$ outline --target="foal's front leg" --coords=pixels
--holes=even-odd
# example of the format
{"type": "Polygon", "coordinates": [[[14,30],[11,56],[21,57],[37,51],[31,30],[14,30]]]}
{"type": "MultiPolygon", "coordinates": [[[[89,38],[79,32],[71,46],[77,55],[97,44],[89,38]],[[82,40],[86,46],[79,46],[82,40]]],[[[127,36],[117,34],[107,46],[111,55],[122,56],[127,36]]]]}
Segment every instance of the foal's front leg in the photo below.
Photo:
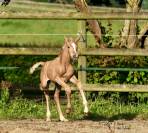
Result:
{"type": "Polygon", "coordinates": [[[70,80],[70,82],[71,82],[76,85],[77,85],[78,88],[82,97],[84,108],[84,113],[86,113],[87,115],[88,111],[88,105],[84,92],[82,88],[82,84],[81,83],[76,77],[77,76],[72,76],[70,80]]]}
{"type": "MultiPolygon", "coordinates": [[[[67,97],[67,101],[66,114],[69,114],[71,111],[71,90],[69,86],[66,88],[69,88],[68,92],[67,90],[66,93],[67,97]]],[[[68,80],[66,78],[62,78],[62,80],[66,82],[68,80]]]]}
{"type": "MultiPolygon", "coordinates": [[[[70,89],[69,85],[68,85],[64,82],[62,78],[58,77],[55,79],[55,80],[58,85],[62,86],[65,90],[67,95],[68,103],[69,108],[71,108],[70,97],[71,93],[71,89],[70,89]]],[[[65,119],[62,113],[60,106],[59,99],[59,94],[56,99],[56,102],[59,115],[61,121],[67,121],[69,120],[65,119]]],[[[58,94],[57,91],[56,94],[58,94]]]]}
{"type": "Polygon", "coordinates": [[[55,94],[54,95],[54,99],[56,103],[57,108],[60,120],[61,121],[68,121],[63,115],[60,104],[59,96],[60,98],[59,94],[60,95],[61,88],[62,87],[56,84],[55,94]]]}

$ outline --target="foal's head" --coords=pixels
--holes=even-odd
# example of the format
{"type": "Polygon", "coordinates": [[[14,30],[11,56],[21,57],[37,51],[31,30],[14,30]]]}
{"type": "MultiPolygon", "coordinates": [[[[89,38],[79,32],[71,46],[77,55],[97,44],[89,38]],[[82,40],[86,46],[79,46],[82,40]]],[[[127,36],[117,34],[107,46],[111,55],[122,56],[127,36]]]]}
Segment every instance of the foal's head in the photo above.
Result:
{"type": "Polygon", "coordinates": [[[68,48],[68,50],[70,57],[72,60],[76,60],[78,57],[77,45],[74,39],[70,37],[69,38],[65,37],[65,42],[64,47],[68,48]]]}

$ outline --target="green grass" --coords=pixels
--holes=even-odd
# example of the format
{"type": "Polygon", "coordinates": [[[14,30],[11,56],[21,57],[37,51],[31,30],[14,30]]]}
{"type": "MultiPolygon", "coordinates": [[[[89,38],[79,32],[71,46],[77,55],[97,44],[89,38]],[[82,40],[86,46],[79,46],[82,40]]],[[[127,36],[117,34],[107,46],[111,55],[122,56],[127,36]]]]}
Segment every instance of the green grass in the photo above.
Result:
{"type": "MultiPolygon", "coordinates": [[[[111,100],[106,100],[102,98],[97,98],[94,100],[89,99],[88,104],[89,102],[89,106],[90,114],[86,117],[83,113],[83,106],[81,100],[77,92],[72,95],[72,100],[73,110],[71,114],[69,115],[64,114],[68,119],[73,120],[83,119],[98,120],[106,120],[129,119],[141,118],[142,119],[148,119],[148,103],[137,104],[135,103],[130,103],[126,104],[116,103],[111,100]]],[[[15,98],[13,99],[9,99],[10,96],[7,89],[1,92],[0,103],[0,119],[17,119],[38,118],[45,119],[46,115],[46,107],[45,103],[44,98],[39,102],[36,101],[38,100],[32,99],[32,100],[20,97],[15,98]]],[[[58,116],[55,104],[54,104],[53,100],[50,100],[50,108],[52,116],[52,119],[58,119],[58,116]]],[[[62,102],[62,108],[63,112],[65,112],[66,104],[65,102],[62,102]]]]}
{"type": "MultiPolygon", "coordinates": [[[[43,45],[51,47],[56,47],[61,46],[62,43],[63,45],[64,36],[68,36],[69,35],[75,37],[78,31],[78,25],[77,21],[68,20],[70,21],[57,20],[59,21],[53,20],[48,21],[42,20],[38,21],[32,20],[1,20],[0,23],[0,32],[1,39],[0,41],[1,45],[10,44],[11,46],[17,44],[18,42],[20,46],[23,45],[29,46],[32,45],[36,45],[38,46],[43,45]],[[16,34],[23,34],[21,35],[14,35],[16,34]],[[28,35],[22,35],[24,34],[30,34],[28,35]],[[30,35],[32,34],[37,34],[35,35],[30,35]],[[11,35],[6,35],[9,34],[11,35]]],[[[118,32],[121,27],[122,27],[123,24],[120,20],[120,24],[119,22],[117,26],[116,23],[113,23],[113,31],[115,35],[118,35],[118,32]],[[117,27],[118,25],[118,29],[117,27]]],[[[95,45],[95,41],[92,35],[88,31],[88,44],[91,46],[95,45]]],[[[102,21],[102,25],[105,26],[107,25],[107,21],[102,21]]],[[[118,36],[114,36],[115,38],[118,36]]]]}
{"type": "MultiPolygon", "coordinates": [[[[52,47],[61,47],[61,44],[62,46],[64,40],[64,36],[69,36],[76,37],[76,36],[78,32],[78,22],[73,20],[48,20],[1,20],[0,23],[0,33],[1,40],[0,41],[0,46],[8,44],[12,46],[16,45],[17,43],[19,46],[23,45],[27,46],[34,45],[38,46],[42,45],[52,47]],[[6,34],[11,34],[9,35],[6,34]]],[[[112,25],[113,38],[117,40],[119,36],[119,31],[122,29],[124,21],[117,21],[113,20],[111,21],[112,25]]],[[[88,43],[88,46],[95,46],[95,41],[92,34],[89,31],[87,35],[88,39],[87,38],[88,43]]],[[[102,21],[101,20],[102,26],[107,27],[108,21],[104,21],[106,20],[102,21]]],[[[105,36],[104,33],[103,36],[105,36]]]]}
{"type": "Polygon", "coordinates": [[[29,45],[38,45],[55,46],[55,47],[60,45],[63,44],[64,36],[68,35],[69,34],[73,34],[73,36],[76,36],[77,32],[77,26],[75,21],[57,21],[51,20],[50,22],[48,21],[39,21],[27,20],[29,21],[21,20],[1,20],[0,23],[0,28],[2,29],[0,32],[0,34],[30,34],[28,35],[1,35],[1,38],[0,43],[5,44],[5,43],[9,44],[14,45],[18,42],[21,46],[22,44],[29,45]],[[39,34],[39,35],[30,35],[31,34],[39,34]],[[43,34],[45,35],[40,35],[41,34],[43,34]],[[50,35],[47,35],[48,34],[50,35]]]}
{"type": "MultiPolygon", "coordinates": [[[[9,45],[13,46],[17,44],[22,45],[38,45],[44,45],[52,47],[53,46],[57,47],[63,44],[64,36],[71,34],[74,34],[75,37],[77,33],[77,22],[75,21],[62,21],[64,20],[58,21],[52,20],[48,21],[38,20],[1,20],[0,23],[0,28],[3,30],[0,30],[0,37],[1,37],[0,41],[0,45],[9,45]],[[13,34],[50,34],[48,35],[11,35],[13,34]],[[7,34],[12,34],[10,35],[6,35],[7,34]],[[6,34],[5,35],[1,35],[4,34],[6,34]]],[[[25,1],[15,1],[6,7],[1,7],[0,11],[10,13],[14,13],[12,12],[19,13],[25,13],[38,13],[42,12],[46,13],[52,11],[56,12],[57,11],[61,11],[63,12],[65,10],[61,7],[56,7],[49,4],[35,2],[25,1]]],[[[65,9],[67,11],[71,11],[71,9],[65,9]]]]}
{"type": "MultiPolygon", "coordinates": [[[[71,36],[75,37],[78,31],[78,25],[77,21],[73,21],[69,20],[68,21],[58,20],[45,20],[1,20],[0,23],[0,46],[17,46],[15,45],[23,46],[21,45],[30,46],[34,46],[32,45],[40,46],[40,45],[44,46],[55,47],[59,47],[63,44],[64,36],[73,34],[71,36]],[[16,34],[30,34],[28,35],[14,35],[16,34]],[[32,34],[39,34],[37,35],[30,35],[32,34]],[[7,34],[12,34],[10,35],[5,35],[7,34]],[[49,34],[50,35],[45,35],[45,34],[49,34]],[[38,35],[41,34],[43,35],[38,35]]],[[[21,1],[15,1],[6,7],[1,7],[0,11],[5,12],[17,12],[22,13],[20,12],[30,13],[34,13],[47,12],[45,13],[52,11],[56,12],[57,11],[67,12],[71,11],[75,11],[74,9],[61,7],[63,6],[61,4],[60,9],[58,5],[54,6],[54,5],[48,3],[21,1]]],[[[115,44],[118,39],[118,37],[119,32],[122,28],[125,21],[119,21],[113,20],[109,22],[113,23],[112,24],[112,33],[114,39],[115,37],[115,44]]],[[[88,35],[88,46],[94,47],[95,45],[95,41],[93,37],[89,32],[88,35]]],[[[105,21],[101,21],[102,25],[106,27],[108,22],[108,21],[103,20],[105,21]]],[[[139,23],[141,24],[139,25],[143,25],[144,21],[143,21],[139,23]]],[[[98,11],[102,11],[102,9],[97,9],[98,11]]]]}

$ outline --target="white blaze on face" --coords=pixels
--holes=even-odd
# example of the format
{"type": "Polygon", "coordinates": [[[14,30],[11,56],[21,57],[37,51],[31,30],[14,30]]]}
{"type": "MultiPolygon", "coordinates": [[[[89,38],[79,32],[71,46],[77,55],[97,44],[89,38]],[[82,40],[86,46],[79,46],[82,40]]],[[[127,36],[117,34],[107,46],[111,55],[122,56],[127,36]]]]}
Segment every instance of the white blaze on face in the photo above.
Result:
{"type": "Polygon", "coordinates": [[[77,53],[76,48],[76,44],[74,42],[71,44],[74,50],[75,54],[77,53]]]}

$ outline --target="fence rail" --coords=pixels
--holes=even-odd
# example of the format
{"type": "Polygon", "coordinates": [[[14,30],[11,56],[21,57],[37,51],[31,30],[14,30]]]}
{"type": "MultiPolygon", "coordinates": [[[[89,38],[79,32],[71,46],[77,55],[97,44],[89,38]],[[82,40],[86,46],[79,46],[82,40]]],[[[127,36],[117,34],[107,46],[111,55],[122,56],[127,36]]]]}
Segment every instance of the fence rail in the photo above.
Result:
{"type": "Polygon", "coordinates": [[[118,56],[116,55],[121,56],[148,56],[148,49],[125,49],[109,48],[100,49],[98,48],[99,49],[89,48],[85,48],[87,49],[83,49],[80,53],[80,55],[90,56],[90,55],[94,56],[96,55],[100,55],[107,56],[105,55],[114,56],[118,56]]]}
{"type": "Polygon", "coordinates": [[[15,47],[16,48],[12,47],[8,47],[10,48],[4,47],[0,47],[0,55],[57,55],[59,53],[60,49],[61,48],[29,48],[15,47]]]}
{"type": "MultiPolygon", "coordinates": [[[[84,48],[80,50],[79,51],[79,55],[82,56],[97,56],[95,55],[102,56],[108,56],[106,55],[111,56],[148,56],[148,49],[125,49],[109,48],[96,48],[98,49],[92,48],[84,48]]],[[[33,48],[26,47],[22,48],[24,47],[0,47],[0,55],[58,55],[59,51],[60,53],[61,48],[52,48],[32,47],[33,48]]]]}
{"type": "MultiPolygon", "coordinates": [[[[82,86],[84,90],[89,92],[89,91],[93,92],[94,91],[109,92],[134,92],[147,93],[148,91],[148,86],[146,85],[137,85],[129,84],[131,85],[127,84],[113,84],[115,85],[111,84],[82,84],[82,86]]],[[[22,91],[40,91],[39,87],[29,87],[22,86],[20,87],[22,91]]],[[[50,85],[49,88],[50,91],[54,91],[55,87],[54,85],[50,85]]],[[[78,88],[72,85],[71,87],[72,91],[77,91],[78,89],[78,88]]],[[[62,88],[62,92],[64,89],[65,88],[62,88]]],[[[16,89],[18,89],[17,87],[16,89]]],[[[15,88],[14,89],[15,91],[15,88]]]]}
{"type": "Polygon", "coordinates": [[[28,13],[11,13],[3,12],[5,13],[0,13],[0,19],[27,19],[44,20],[81,20],[96,19],[105,20],[112,19],[117,20],[134,19],[147,20],[148,18],[148,12],[141,12],[137,13],[129,12],[115,12],[111,13],[101,12],[94,12],[91,16],[89,15],[85,15],[80,13],[72,12],[69,13],[65,12],[64,13],[60,12],[56,12],[40,13],[36,13],[32,14],[28,13]]]}
{"type": "Polygon", "coordinates": [[[123,85],[118,84],[112,85],[114,84],[105,84],[107,85],[103,84],[83,84],[83,88],[87,91],[98,91],[113,92],[141,92],[145,93],[143,92],[148,92],[148,86],[146,85],[133,85],[129,84],[131,85],[125,84],[121,84],[123,85]]]}

